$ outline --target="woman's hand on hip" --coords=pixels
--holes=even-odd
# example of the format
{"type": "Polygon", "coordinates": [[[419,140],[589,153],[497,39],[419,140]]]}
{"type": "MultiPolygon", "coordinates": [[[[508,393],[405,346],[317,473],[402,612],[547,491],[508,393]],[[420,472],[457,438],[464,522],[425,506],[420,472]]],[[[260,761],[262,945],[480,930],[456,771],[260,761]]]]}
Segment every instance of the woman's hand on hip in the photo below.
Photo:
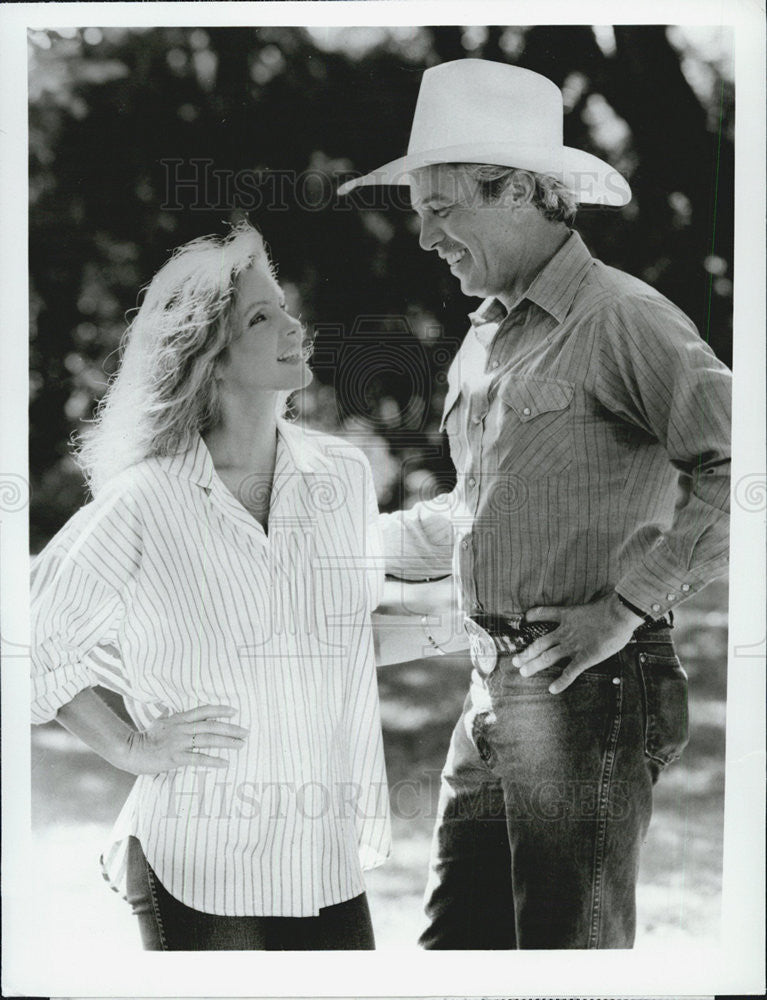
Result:
{"type": "Polygon", "coordinates": [[[239,751],[244,746],[248,731],[240,726],[220,720],[235,714],[237,709],[220,705],[207,705],[165,716],[155,720],[146,730],[130,732],[118,766],[133,774],[155,774],[185,766],[208,767],[223,769],[229,766],[227,760],[205,753],[206,749],[217,748],[239,751]]]}

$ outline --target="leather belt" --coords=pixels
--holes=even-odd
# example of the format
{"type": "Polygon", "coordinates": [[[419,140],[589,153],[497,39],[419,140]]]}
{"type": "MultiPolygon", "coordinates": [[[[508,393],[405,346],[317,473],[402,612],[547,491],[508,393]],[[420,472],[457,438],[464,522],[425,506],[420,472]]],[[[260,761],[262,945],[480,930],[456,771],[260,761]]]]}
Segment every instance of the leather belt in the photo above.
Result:
{"type": "MultiPolygon", "coordinates": [[[[480,672],[486,675],[492,672],[500,655],[513,655],[525,649],[536,639],[554,630],[558,624],[554,622],[525,622],[523,614],[505,616],[486,613],[477,613],[465,618],[464,627],[469,639],[472,664],[480,672]]],[[[673,622],[665,619],[643,623],[634,631],[632,639],[640,639],[656,630],[673,628],[673,622]]]]}

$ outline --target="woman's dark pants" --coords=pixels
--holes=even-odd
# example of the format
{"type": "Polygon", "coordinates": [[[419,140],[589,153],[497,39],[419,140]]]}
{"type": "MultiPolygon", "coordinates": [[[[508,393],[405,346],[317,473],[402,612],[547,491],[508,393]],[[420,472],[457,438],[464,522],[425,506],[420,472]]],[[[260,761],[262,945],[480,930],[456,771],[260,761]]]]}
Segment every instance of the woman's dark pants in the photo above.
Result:
{"type": "Polygon", "coordinates": [[[129,843],[127,897],[138,919],[144,949],[156,951],[251,950],[373,950],[375,945],[367,899],[364,893],[350,900],[321,909],[317,917],[223,916],[201,912],[185,905],[167,892],[146,860],[139,840],[132,836],[129,843]]]}

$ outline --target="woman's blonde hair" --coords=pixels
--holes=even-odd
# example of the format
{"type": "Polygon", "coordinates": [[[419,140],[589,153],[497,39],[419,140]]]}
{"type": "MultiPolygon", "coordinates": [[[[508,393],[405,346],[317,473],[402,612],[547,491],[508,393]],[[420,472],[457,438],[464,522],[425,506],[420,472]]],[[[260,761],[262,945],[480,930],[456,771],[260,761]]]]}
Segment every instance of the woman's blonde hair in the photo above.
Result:
{"type": "Polygon", "coordinates": [[[177,249],[149,283],[139,310],[122,338],[120,367],[109,384],[89,427],[76,438],[75,455],[93,495],[114,475],[148,457],[173,454],[190,447],[194,435],[214,426],[220,416],[220,397],[215,372],[233,337],[231,320],[237,277],[254,264],[262,265],[272,277],[276,276],[261,235],[250,223],[241,222],[226,237],[208,236],[195,239],[177,249]]]}

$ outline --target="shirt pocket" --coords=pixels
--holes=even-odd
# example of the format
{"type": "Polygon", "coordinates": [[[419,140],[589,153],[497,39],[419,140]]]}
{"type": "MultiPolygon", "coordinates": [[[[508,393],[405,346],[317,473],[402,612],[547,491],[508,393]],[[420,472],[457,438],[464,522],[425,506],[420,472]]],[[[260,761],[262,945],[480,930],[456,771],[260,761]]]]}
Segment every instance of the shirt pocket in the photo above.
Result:
{"type": "Polygon", "coordinates": [[[574,393],[574,384],[564,380],[511,375],[502,382],[498,391],[501,409],[499,416],[499,466],[529,480],[560,474],[571,465],[574,439],[572,404],[574,393]]]}

